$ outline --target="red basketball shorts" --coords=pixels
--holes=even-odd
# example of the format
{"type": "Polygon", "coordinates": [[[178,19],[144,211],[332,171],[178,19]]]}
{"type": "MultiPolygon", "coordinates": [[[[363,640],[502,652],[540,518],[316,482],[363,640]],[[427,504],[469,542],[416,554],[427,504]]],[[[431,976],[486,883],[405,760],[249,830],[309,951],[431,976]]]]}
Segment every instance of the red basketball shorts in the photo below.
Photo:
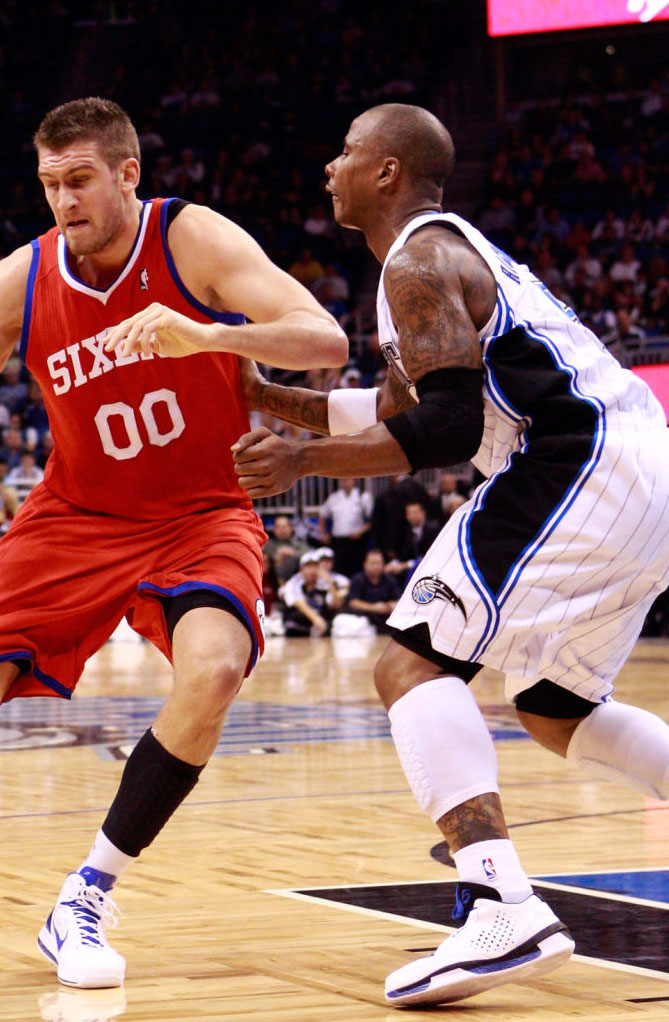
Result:
{"type": "Polygon", "coordinates": [[[215,509],[173,519],[141,521],[87,512],[63,501],[41,483],[29,496],[0,544],[0,660],[23,660],[30,664],[5,697],[44,695],[70,697],[88,658],[105,643],[124,615],[135,630],[158,647],[171,661],[171,650],[161,598],[176,596],[194,589],[210,589],[228,601],[248,628],[254,644],[248,670],[263,651],[262,546],[266,538],[258,516],[246,509],[215,509]]]}

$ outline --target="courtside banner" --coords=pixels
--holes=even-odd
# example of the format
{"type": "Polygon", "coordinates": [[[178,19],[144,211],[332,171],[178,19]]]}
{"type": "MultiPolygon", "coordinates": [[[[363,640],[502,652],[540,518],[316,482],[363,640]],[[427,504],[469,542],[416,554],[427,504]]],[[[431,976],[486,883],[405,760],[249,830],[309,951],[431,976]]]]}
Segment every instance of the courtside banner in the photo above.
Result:
{"type": "Polygon", "coordinates": [[[493,36],[521,34],[621,24],[648,24],[669,20],[669,0],[488,0],[488,33],[493,36]]]}
{"type": "Polygon", "coordinates": [[[669,424],[669,364],[654,364],[631,367],[633,372],[644,380],[653,391],[665,410],[668,426],[669,424]]]}

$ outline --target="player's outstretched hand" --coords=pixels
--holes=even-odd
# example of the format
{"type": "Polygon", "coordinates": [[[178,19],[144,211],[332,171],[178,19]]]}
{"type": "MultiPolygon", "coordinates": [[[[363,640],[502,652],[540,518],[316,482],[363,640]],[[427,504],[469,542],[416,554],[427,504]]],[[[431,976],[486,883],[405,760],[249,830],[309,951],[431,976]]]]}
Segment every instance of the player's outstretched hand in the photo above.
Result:
{"type": "Polygon", "coordinates": [[[158,303],[152,303],[144,309],[120,323],[109,331],[105,344],[105,351],[119,350],[121,355],[126,357],[136,353],[147,355],[155,354],[164,357],[181,357],[208,349],[211,331],[208,324],[199,323],[173,310],[158,303]]]}
{"type": "Polygon", "coordinates": [[[288,442],[263,426],[241,436],[231,449],[239,482],[251,498],[257,498],[275,495],[287,491],[300,475],[299,460],[300,443],[288,442]]]}

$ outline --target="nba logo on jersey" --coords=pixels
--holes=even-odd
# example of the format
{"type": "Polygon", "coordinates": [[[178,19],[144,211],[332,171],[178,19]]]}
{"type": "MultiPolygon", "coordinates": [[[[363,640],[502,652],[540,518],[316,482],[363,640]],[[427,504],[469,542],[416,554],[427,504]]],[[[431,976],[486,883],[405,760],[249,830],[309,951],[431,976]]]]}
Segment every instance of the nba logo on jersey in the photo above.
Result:
{"type": "Polygon", "coordinates": [[[256,614],[259,622],[263,637],[266,637],[266,617],[264,601],[259,598],[256,601],[256,614]]]}
{"type": "Polygon", "coordinates": [[[482,864],[483,870],[485,875],[488,880],[497,880],[497,874],[493,862],[491,858],[486,858],[482,860],[482,864]]]}
{"type": "Polygon", "coordinates": [[[140,271],[140,290],[148,290],[148,272],[146,268],[145,268],[140,271]]]}

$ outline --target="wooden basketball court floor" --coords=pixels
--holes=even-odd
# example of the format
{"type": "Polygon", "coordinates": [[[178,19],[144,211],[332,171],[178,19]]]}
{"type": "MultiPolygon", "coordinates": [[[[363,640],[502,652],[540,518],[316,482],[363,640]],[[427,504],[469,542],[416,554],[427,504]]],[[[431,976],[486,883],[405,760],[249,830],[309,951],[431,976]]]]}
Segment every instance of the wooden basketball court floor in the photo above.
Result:
{"type": "MultiPolygon", "coordinates": [[[[185,804],[116,890],[124,915],[111,940],[129,961],[125,987],[116,991],[79,991],[62,987],[34,941],[67,871],[80,864],[115,792],[125,756],[147,727],[170,684],[170,667],[146,643],[111,642],[91,661],[74,700],[16,700],[0,710],[0,1020],[86,1022],[122,1018],[128,1022],[223,1022],[248,1017],[257,1022],[342,1022],[434,1018],[544,1022],[578,1018],[608,1022],[669,1019],[669,805],[582,775],[520,735],[513,711],[503,703],[500,677],[486,672],[472,685],[497,740],[502,790],[511,832],[526,868],[574,931],[578,954],[567,966],[537,981],[505,986],[456,1005],[428,1011],[397,1011],[383,1005],[384,974],[437,944],[444,937],[455,875],[436,830],[415,805],[395,757],[386,718],[374,695],[370,671],[382,639],[270,639],[264,660],[244,685],[215,756],[185,804]]],[[[619,680],[618,697],[666,715],[669,643],[643,639],[619,680]]]]}

